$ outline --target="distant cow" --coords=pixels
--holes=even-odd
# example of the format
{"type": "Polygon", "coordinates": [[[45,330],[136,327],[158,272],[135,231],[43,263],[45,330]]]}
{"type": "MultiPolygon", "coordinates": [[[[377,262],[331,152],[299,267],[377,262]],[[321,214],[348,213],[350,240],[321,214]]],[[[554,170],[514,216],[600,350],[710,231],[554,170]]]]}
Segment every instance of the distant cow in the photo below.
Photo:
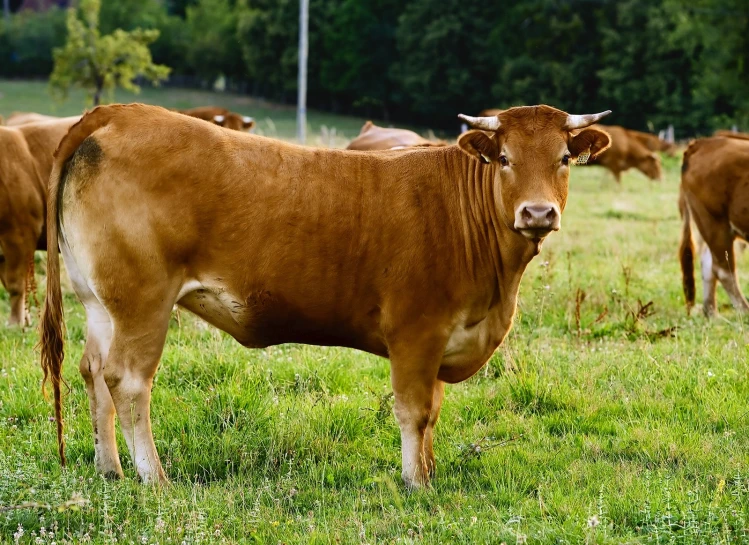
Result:
{"type": "Polygon", "coordinates": [[[611,147],[596,159],[590,163],[602,166],[610,170],[619,184],[621,181],[621,172],[632,168],[636,168],[653,180],[660,180],[662,176],[660,157],[643,144],[635,132],[619,126],[601,126],[600,129],[605,130],[611,136],[611,147]]]}
{"type": "Polygon", "coordinates": [[[268,138],[222,130],[154,106],[116,105],[96,108],[72,128],[57,150],[48,203],[48,281],[41,340],[43,368],[54,389],[59,451],[64,462],[60,390],[63,344],[58,242],[75,291],[86,309],[89,329],[80,370],[86,382],[92,412],[96,468],[105,475],[123,476],[115,438],[115,410],[138,474],[145,483],[166,481],[152,437],[150,418],[151,390],[175,302],[252,348],[291,342],[352,347],[390,359],[395,413],[401,429],[403,478],[409,486],[425,486],[434,470],[433,431],[443,399],[444,384],[464,381],[483,367],[512,326],[522,274],[550,232],[558,230],[567,198],[570,166],[580,154],[598,155],[610,144],[608,134],[590,126],[608,113],[574,116],[547,106],[517,107],[490,118],[461,117],[476,129],[460,136],[458,145],[383,153],[307,148],[268,138]]]}
{"type": "Polygon", "coordinates": [[[31,123],[16,127],[0,127],[0,279],[10,296],[11,311],[8,324],[24,326],[27,321],[25,314],[25,300],[27,271],[35,250],[46,248],[46,233],[45,229],[47,184],[52,166],[54,150],[67,131],[81,116],[77,116],[38,123],[31,123]]]}
{"type": "Polygon", "coordinates": [[[371,121],[367,121],[362,128],[359,135],[349,143],[347,149],[352,150],[368,151],[383,150],[402,149],[414,147],[435,147],[446,146],[448,142],[442,141],[432,141],[424,138],[412,131],[404,129],[392,128],[385,128],[374,125],[371,121]]]}
{"type": "Polygon", "coordinates": [[[662,139],[655,134],[627,129],[628,133],[642,143],[647,148],[651,151],[657,151],[662,152],[671,157],[675,155],[677,148],[675,144],[662,139]]]}
{"type": "Polygon", "coordinates": [[[252,117],[244,116],[231,111],[224,108],[212,106],[206,106],[182,110],[177,110],[181,113],[204,120],[225,128],[238,131],[249,130],[256,124],[252,117]]]}
{"type": "Polygon", "coordinates": [[[55,121],[61,119],[60,117],[45,115],[31,112],[13,112],[6,121],[6,126],[18,126],[30,123],[35,123],[49,121],[55,121]]]}
{"type": "Polygon", "coordinates": [[[741,292],[737,277],[734,250],[734,242],[737,238],[746,241],[749,234],[749,138],[729,133],[724,136],[704,138],[692,142],[684,154],[680,192],[679,206],[683,221],[682,238],[679,252],[683,279],[683,286],[688,313],[695,301],[694,258],[695,252],[691,229],[692,220],[704,242],[700,257],[703,286],[703,311],[708,317],[716,313],[716,284],[718,279],[727,292],[734,307],[741,312],[749,312],[749,304],[741,292]]]}

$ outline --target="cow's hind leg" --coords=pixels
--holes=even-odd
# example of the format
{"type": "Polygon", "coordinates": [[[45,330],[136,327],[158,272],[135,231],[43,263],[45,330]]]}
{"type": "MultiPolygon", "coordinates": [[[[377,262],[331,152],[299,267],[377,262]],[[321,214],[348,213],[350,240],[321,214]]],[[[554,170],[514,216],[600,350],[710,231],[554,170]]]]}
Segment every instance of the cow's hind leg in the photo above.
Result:
{"type": "Polygon", "coordinates": [[[79,366],[79,370],[86,384],[94,436],[96,469],[108,478],[121,478],[123,474],[116,443],[115,420],[115,408],[103,375],[112,337],[112,324],[109,314],[90,288],[67,246],[63,242],[60,246],[65,262],[67,271],[76,294],[86,310],[87,322],[87,334],[85,347],[79,366]]]}
{"type": "Polygon", "coordinates": [[[115,420],[115,407],[107,385],[104,379],[104,370],[111,342],[112,326],[108,313],[99,302],[88,301],[85,306],[87,315],[87,336],[85,348],[79,367],[80,372],[86,383],[94,436],[96,469],[107,478],[121,478],[123,474],[116,443],[115,420]]]}
{"type": "MultiPolygon", "coordinates": [[[[720,222],[708,214],[704,213],[697,216],[697,223],[711,253],[712,271],[714,275],[721,283],[728,294],[732,304],[738,312],[749,312],[749,304],[742,293],[738,282],[734,251],[734,234],[728,222],[720,222]]],[[[703,270],[703,279],[706,274],[703,270]]]]}
{"type": "Polygon", "coordinates": [[[709,317],[714,315],[717,311],[716,293],[717,279],[713,269],[713,263],[712,254],[709,247],[703,242],[701,244],[700,266],[703,285],[703,313],[709,317]]]}
{"type": "Polygon", "coordinates": [[[113,336],[104,372],[104,377],[119,417],[121,428],[140,479],[146,483],[163,483],[167,481],[156,450],[151,429],[150,410],[151,389],[165,341],[173,301],[165,302],[153,300],[152,305],[139,305],[125,316],[113,316],[113,336]]]}

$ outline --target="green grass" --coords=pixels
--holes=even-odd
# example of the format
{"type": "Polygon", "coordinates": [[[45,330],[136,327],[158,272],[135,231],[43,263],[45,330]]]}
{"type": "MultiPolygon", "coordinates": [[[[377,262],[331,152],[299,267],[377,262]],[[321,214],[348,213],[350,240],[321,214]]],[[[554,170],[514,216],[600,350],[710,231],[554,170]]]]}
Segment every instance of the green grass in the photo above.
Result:
{"type": "MultiPolygon", "coordinates": [[[[719,291],[721,317],[708,322],[699,315],[685,317],[676,254],[680,228],[677,209],[678,160],[666,160],[664,182],[652,183],[638,173],[626,173],[620,189],[609,174],[598,167],[574,167],[562,232],[552,235],[523,278],[517,325],[486,368],[465,383],[449,387],[435,439],[439,470],[432,490],[408,493],[400,483],[399,433],[391,410],[388,361],[351,350],[290,345],[250,351],[184,312],[173,322],[152,396],[155,440],[172,485],[160,490],[138,485],[121,437],[120,450],[127,479],[108,483],[94,473],[92,433],[84,384],[76,369],[85,333],[83,309],[69,292],[65,300],[68,334],[65,376],[71,388],[64,401],[69,469],[59,468],[51,407],[41,397],[36,332],[0,331],[0,506],[33,501],[54,507],[0,512],[0,542],[11,542],[22,527],[21,543],[299,543],[669,543],[748,543],[749,539],[749,379],[746,326],[719,291]],[[80,509],[54,509],[77,494],[86,502],[80,509]],[[637,311],[652,301],[652,316],[637,311]]],[[[8,316],[7,293],[1,292],[0,315],[8,316]]],[[[738,267],[749,269],[749,256],[743,254],[738,267]]]]}
{"type": "MultiPolygon", "coordinates": [[[[287,139],[296,138],[296,107],[279,105],[242,95],[196,90],[144,87],[139,95],[119,90],[114,97],[117,102],[138,102],[160,105],[169,108],[185,109],[200,106],[212,105],[225,107],[240,114],[255,117],[257,124],[254,133],[287,139]]],[[[73,91],[65,102],[53,101],[48,93],[46,81],[0,80],[0,115],[6,117],[16,111],[28,111],[57,116],[79,115],[83,111],[84,95],[81,91],[73,91]]],[[[308,125],[307,134],[309,144],[336,147],[345,147],[347,141],[358,135],[365,119],[331,114],[310,110],[307,116],[308,125]],[[330,132],[334,127],[336,132],[333,137],[330,132]]]]}

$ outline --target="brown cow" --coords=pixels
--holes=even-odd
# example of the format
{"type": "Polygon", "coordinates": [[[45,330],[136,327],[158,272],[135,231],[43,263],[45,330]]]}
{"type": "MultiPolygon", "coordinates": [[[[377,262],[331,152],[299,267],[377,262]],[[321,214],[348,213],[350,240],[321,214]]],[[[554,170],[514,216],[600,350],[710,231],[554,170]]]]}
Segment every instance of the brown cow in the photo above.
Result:
{"type": "Polygon", "coordinates": [[[695,253],[691,230],[692,220],[696,224],[698,231],[704,242],[700,258],[703,283],[703,312],[707,317],[716,313],[716,284],[718,279],[727,292],[734,307],[741,312],[749,312],[749,304],[740,289],[737,277],[734,250],[734,242],[736,238],[746,241],[749,234],[749,139],[731,133],[725,136],[709,137],[692,142],[684,154],[680,191],[679,206],[683,221],[680,255],[687,312],[691,310],[695,300],[694,261],[695,253]]]}
{"type": "Polygon", "coordinates": [[[36,123],[50,121],[55,121],[61,119],[60,117],[52,116],[30,112],[15,112],[7,119],[6,126],[18,126],[30,123],[36,123]]]}
{"type": "Polygon", "coordinates": [[[176,110],[180,113],[204,120],[225,128],[238,131],[251,130],[255,123],[254,118],[241,115],[221,107],[209,106],[181,110],[176,110]]]}
{"type": "Polygon", "coordinates": [[[93,421],[97,470],[108,475],[123,475],[115,440],[115,411],[140,478],[147,483],[166,480],[150,431],[150,391],[166,337],[172,306],[176,303],[232,335],[244,346],[259,347],[290,342],[351,347],[390,358],[396,417],[401,428],[403,477],[409,486],[425,485],[435,468],[432,439],[446,384],[464,381],[483,366],[511,328],[522,274],[550,231],[558,230],[568,191],[569,166],[580,153],[598,154],[610,144],[607,133],[589,126],[607,114],[571,115],[547,106],[518,107],[489,118],[462,117],[477,129],[461,135],[458,145],[391,152],[356,152],[302,147],[269,138],[222,130],[154,106],[116,105],[96,108],[72,128],[57,150],[48,203],[48,280],[41,341],[43,370],[54,386],[59,450],[64,464],[60,394],[63,328],[57,241],[76,292],[87,311],[88,334],[80,370],[86,382],[93,421]]]}
{"type": "Polygon", "coordinates": [[[619,126],[601,126],[600,128],[608,132],[611,138],[611,147],[590,164],[597,164],[608,169],[613,173],[617,183],[621,183],[621,172],[634,167],[653,180],[660,180],[662,176],[660,157],[643,145],[637,136],[633,136],[629,130],[619,126]]]}
{"type": "Polygon", "coordinates": [[[27,124],[19,127],[0,127],[0,217],[0,279],[10,296],[11,311],[9,318],[9,325],[25,325],[28,321],[25,311],[26,275],[35,250],[46,248],[46,232],[44,228],[46,216],[47,183],[52,166],[54,150],[67,131],[81,116],[45,122],[27,124]]]}
{"type": "Polygon", "coordinates": [[[424,138],[412,131],[404,129],[392,128],[385,128],[374,125],[371,121],[367,121],[362,128],[359,135],[349,143],[347,149],[352,150],[367,151],[401,149],[416,147],[435,147],[446,146],[448,142],[442,141],[432,141],[424,138]]]}

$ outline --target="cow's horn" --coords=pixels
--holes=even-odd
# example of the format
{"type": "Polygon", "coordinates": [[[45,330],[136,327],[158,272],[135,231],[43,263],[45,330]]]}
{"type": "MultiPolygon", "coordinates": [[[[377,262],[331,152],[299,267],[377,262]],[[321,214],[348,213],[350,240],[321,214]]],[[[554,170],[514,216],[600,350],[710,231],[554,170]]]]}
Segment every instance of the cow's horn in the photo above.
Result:
{"type": "Polygon", "coordinates": [[[215,123],[219,123],[219,124],[224,122],[225,116],[223,115],[215,115],[214,118],[213,117],[215,123]]]}
{"type": "Polygon", "coordinates": [[[497,116],[479,117],[474,117],[462,114],[459,114],[458,117],[472,127],[472,128],[489,131],[497,131],[500,127],[500,121],[497,116]]]}
{"type": "Polygon", "coordinates": [[[601,119],[611,113],[611,109],[606,111],[594,114],[576,115],[568,114],[567,120],[563,128],[567,130],[579,129],[584,128],[596,123],[601,119]]]}

